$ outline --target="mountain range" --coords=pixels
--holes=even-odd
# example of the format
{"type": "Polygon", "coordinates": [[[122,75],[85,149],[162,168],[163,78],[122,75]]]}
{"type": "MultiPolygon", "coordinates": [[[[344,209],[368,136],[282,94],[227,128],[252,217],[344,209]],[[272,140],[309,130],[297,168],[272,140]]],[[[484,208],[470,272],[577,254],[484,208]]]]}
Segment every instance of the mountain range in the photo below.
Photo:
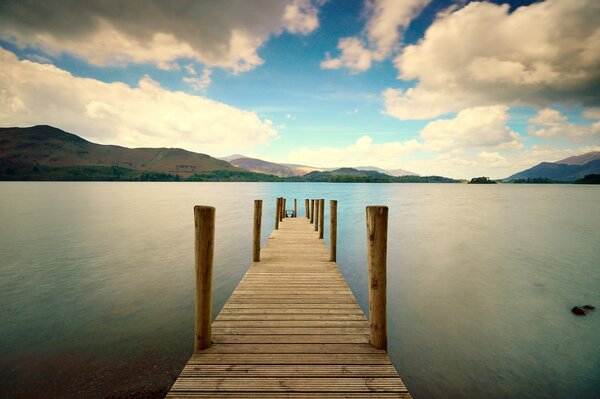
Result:
{"type": "MultiPolygon", "coordinates": [[[[113,145],[96,144],[78,136],[47,125],[40,125],[26,128],[0,128],[0,180],[183,180],[206,181],[325,181],[334,182],[343,181],[366,182],[453,182],[458,181],[437,176],[422,177],[402,169],[390,170],[369,166],[350,168],[322,168],[304,165],[280,164],[237,154],[220,159],[178,148],[129,148],[113,145]]],[[[509,177],[504,181],[526,182],[532,179],[560,182],[574,182],[588,175],[600,174],[600,150],[567,158],[554,162],[544,162],[509,177]]]]}
{"type": "Polygon", "coordinates": [[[600,151],[596,151],[570,157],[554,162],[543,162],[533,167],[515,174],[504,180],[510,181],[533,179],[547,179],[559,182],[572,182],[591,174],[600,174],[600,151]]]}
{"type": "MultiPolygon", "coordinates": [[[[311,172],[317,171],[322,172],[333,171],[340,168],[322,167],[295,164],[275,163],[249,157],[239,154],[229,155],[218,159],[228,161],[233,165],[257,173],[262,173],[275,175],[281,177],[301,176],[311,172]]],[[[353,169],[364,171],[374,171],[396,177],[405,176],[420,176],[416,173],[401,169],[385,169],[373,166],[356,166],[351,168],[353,169]]]]}

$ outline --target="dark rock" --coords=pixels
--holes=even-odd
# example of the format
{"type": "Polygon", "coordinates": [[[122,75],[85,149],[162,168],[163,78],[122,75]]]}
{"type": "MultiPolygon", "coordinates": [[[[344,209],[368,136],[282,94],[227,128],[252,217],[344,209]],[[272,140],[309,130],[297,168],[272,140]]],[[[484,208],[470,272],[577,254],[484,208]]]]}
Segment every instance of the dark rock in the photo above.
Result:
{"type": "Polygon", "coordinates": [[[582,307],[586,310],[594,310],[595,308],[595,306],[591,305],[587,304],[589,305],[585,305],[582,307]]]}
{"type": "Polygon", "coordinates": [[[586,310],[583,308],[578,306],[574,306],[571,310],[572,313],[576,315],[584,315],[586,314],[586,310]]]}

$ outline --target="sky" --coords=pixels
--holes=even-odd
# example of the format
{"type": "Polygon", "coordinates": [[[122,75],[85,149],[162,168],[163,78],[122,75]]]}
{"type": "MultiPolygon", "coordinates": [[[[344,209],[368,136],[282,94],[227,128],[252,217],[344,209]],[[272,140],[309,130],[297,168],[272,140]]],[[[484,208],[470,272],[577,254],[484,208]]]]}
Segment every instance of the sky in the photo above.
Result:
{"type": "Polygon", "coordinates": [[[238,153],[270,161],[326,167],[373,166],[460,178],[479,176],[503,178],[544,161],[554,161],[576,154],[600,150],[600,0],[495,1],[489,2],[421,0],[332,0],[98,1],[42,0],[20,1],[0,0],[0,127],[49,124],[98,143],[138,147],[178,147],[218,157],[238,153]]]}

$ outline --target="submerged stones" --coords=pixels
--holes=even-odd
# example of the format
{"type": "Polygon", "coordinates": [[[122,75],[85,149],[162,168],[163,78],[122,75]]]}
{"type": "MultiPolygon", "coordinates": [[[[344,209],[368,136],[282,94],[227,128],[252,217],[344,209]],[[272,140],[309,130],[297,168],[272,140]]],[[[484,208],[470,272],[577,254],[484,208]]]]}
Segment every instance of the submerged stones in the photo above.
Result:
{"type": "Polygon", "coordinates": [[[587,314],[590,310],[591,311],[595,309],[595,306],[591,305],[585,305],[581,306],[574,306],[571,310],[572,313],[579,316],[583,316],[587,314]]]}

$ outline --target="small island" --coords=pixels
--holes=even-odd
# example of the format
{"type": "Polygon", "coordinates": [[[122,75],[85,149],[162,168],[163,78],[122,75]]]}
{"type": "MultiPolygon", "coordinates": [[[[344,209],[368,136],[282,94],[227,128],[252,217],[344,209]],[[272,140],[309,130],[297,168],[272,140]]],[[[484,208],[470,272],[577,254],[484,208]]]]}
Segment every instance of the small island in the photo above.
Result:
{"type": "Polygon", "coordinates": [[[472,178],[468,183],[469,184],[497,184],[496,181],[492,180],[491,180],[487,177],[474,177],[476,178],[472,178]]]}

